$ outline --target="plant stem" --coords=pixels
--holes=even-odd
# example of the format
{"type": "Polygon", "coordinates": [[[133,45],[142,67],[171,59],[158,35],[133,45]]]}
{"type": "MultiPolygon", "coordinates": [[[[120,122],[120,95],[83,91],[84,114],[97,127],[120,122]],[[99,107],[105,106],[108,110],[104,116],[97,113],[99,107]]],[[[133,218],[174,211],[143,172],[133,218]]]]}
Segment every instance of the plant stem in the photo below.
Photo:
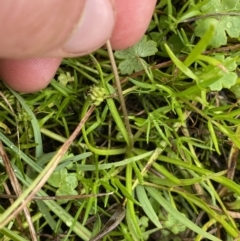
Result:
{"type": "Polygon", "coordinates": [[[106,44],[112,68],[114,75],[119,97],[122,110],[126,127],[127,131],[129,134],[129,149],[132,149],[133,145],[133,137],[132,133],[128,116],[127,109],[125,103],[121,85],[120,80],[117,69],[116,63],[114,57],[112,48],[109,39],[106,44]]]}

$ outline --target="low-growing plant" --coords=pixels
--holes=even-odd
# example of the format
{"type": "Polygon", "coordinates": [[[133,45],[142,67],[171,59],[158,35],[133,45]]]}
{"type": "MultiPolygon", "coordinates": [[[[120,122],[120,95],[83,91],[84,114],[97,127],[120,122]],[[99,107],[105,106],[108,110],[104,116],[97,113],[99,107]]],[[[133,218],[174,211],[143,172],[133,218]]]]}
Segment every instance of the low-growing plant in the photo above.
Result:
{"type": "Polygon", "coordinates": [[[131,241],[160,240],[211,240],[215,241],[224,240],[232,241],[239,240],[239,200],[240,192],[239,179],[240,117],[239,103],[240,89],[239,68],[239,17],[240,3],[236,0],[193,0],[189,1],[161,0],[157,5],[146,35],[134,46],[125,50],[112,52],[108,41],[108,50],[103,48],[90,55],[79,58],[64,59],[55,77],[48,87],[39,93],[29,94],[18,94],[1,83],[0,139],[4,146],[0,146],[1,161],[0,198],[8,198],[10,202],[0,202],[0,230],[1,240],[29,241],[29,227],[36,230],[38,240],[127,240],[131,241]],[[13,201],[15,197],[12,193],[15,184],[20,186],[17,200],[13,201]],[[27,208],[32,220],[33,226],[21,212],[27,208]]]}

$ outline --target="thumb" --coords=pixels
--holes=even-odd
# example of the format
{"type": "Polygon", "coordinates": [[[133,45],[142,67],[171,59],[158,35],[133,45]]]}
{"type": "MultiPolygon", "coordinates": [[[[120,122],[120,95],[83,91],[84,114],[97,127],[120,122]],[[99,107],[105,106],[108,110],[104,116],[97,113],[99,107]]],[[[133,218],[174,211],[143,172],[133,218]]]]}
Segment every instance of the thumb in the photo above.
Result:
{"type": "Polygon", "coordinates": [[[93,0],[73,0],[69,1],[63,0],[21,1],[9,0],[7,1],[0,1],[0,32],[2,37],[0,39],[0,58],[10,58],[14,59],[18,58],[47,57],[69,57],[75,55],[83,55],[98,48],[105,43],[110,36],[114,26],[115,19],[112,2],[111,0],[103,0],[99,1],[93,0]]]}

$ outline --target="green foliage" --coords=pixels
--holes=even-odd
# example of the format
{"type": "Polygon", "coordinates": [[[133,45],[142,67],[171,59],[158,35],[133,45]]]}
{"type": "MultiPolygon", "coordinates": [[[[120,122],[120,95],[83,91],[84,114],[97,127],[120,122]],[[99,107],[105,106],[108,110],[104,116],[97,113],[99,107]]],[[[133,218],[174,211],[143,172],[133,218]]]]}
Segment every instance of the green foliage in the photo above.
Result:
{"type": "MultiPolygon", "coordinates": [[[[215,81],[214,83],[209,86],[212,91],[219,91],[224,88],[228,88],[229,89],[236,84],[237,79],[238,77],[236,73],[237,64],[236,63],[236,58],[226,57],[228,58],[224,59],[224,55],[216,55],[215,58],[216,59],[220,60],[221,63],[224,68],[225,69],[221,69],[221,66],[218,66],[211,70],[211,71],[215,72],[218,77],[215,81]]],[[[203,70],[206,71],[208,70],[203,70]]]]}
{"type": "Polygon", "coordinates": [[[211,25],[215,26],[217,30],[216,34],[212,39],[210,43],[211,46],[216,48],[227,44],[227,34],[232,38],[238,38],[240,35],[240,15],[239,17],[240,4],[238,0],[212,0],[205,3],[201,8],[201,13],[208,15],[213,15],[204,19],[197,20],[196,23],[195,34],[200,37],[208,30],[211,25]]]}
{"type": "MultiPolygon", "coordinates": [[[[180,222],[176,219],[171,214],[167,214],[167,215],[165,218],[163,214],[160,215],[163,216],[165,221],[161,222],[163,223],[163,229],[161,230],[162,234],[162,240],[166,240],[181,241],[180,235],[182,235],[180,234],[186,230],[186,226],[182,223],[180,222]]],[[[185,214],[180,214],[183,215],[185,214]]]]}
{"type": "MultiPolygon", "coordinates": [[[[61,170],[53,172],[51,176],[48,180],[48,183],[52,186],[58,189],[56,191],[56,196],[73,195],[78,195],[78,192],[75,190],[78,185],[77,173],[69,173],[67,169],[65,168],[61,169],[61,170]]],[[[58,202],[61,204],[67,203],[68,202],[67,198],[66,200],[59,199],[58,202]]]]}
{"type": "MultiPolygon", "coordinates": [[[[163,222],[163,227],[170,230],[172,233],[177,234],[180,232],[182,232],[186,230],[186,226],[184,224],[180,222],[170,214],[167,215],[167,220],[163,222]]],[[[183,213],[182,215],[184,215],[183,213]]]]}
{"type": "Polygon", "coordinates": [[[195,224],[184,215],[173,207],[164,197],[162,197],[161,193],[150,187],[147,187],[147,192],[169,213],[168,220],[164,223],[165,227],[170,228],[173,233],[177,233],[185,229],[184,226],[185,226],[206,237],[210,240],[216,241],[220,241],[221,240],[216,237],[214,237],[214,236],[207,233],[198,226],[195,224]]]}
{"type": "Polygon", "coordinates": [[[123,74],[130,74],[144,69],[144,66],[148,66],[147,65],[146,61],[142,58],[154,55],[158,50],[157,51],[157,46],[156,42],[147,39],[147,36],[145,36],[135,45],[125,50],[115,52],[115,56],[120,59],[123,59],[120,63],[118,67],[122,75],[123,74]]]}
{"type": "Polygon", "coordinates": [[[144,188],[143,187],[139,185],[136,189],[137,193],[137,196],[140,203],[144,211],[148,217],[151,221],[152,222],[160,229],[162,228],[162,226],[158,219],[158,218],[148,198],[144,188]]]}
{"type": "Polygon", "coordinates": [[[240,96],[240,84],[239,83],[235,85],[230,88],[233,93],[235,94],[236,98],[238,98],[239,100],[240,96]]]}
{"type": "MultiPolygon", "coordinates": [[[[0,82],[2,100],[0,104],[0,139],[10,160],[17,178],[24,192],[14,203],[2,202],[0,209],[0,238],[6,240],[29,241],[28,224],[23,219],[23,230],[19,230],[15,219],[5,227],[1,226],[6,219],[25,201],[27,196],[35,191],[36,186],[42,179],[54,162],[54,158],[81,120],[87,120],[77,138],[72,142],[67,154],[60,158],[60,162],[45,185],[34,195],[28,205],[37,234],[47,233],[49,239],[75,240],[79,239],[88,241],[95,236],[102,235],[104,240],[119,240],[142,241],[148,240],[179,241],[186,239],[197,240],[236,240],[240,233],[238,221],[231,211],[238,212],[240,205],[239,164],[240,132],[240,110],[239,45],[235,43],[239,35],[239,1],[222,1],[212,0],[196,1],[163,0],[159,2],[147,32],[141,41],[129,49],[115,52],[121,86],[117,91],[116,78],[112,72],[107,51],[103,48],[89,56],[78,58],[64,59],[55,78],[47,88],[38,93],[28,94],[20,94],[10,90],[0,82]],[[67,197],[57,201],[49,200],[50,196],[75,195],[79,194],[90,194],[90,198],[79,199],[79,195],[74,200],[67,197]],[[122,91],[128,114],[123,114],[121,100],[117,94],[122,91]],[[125,124],[130,122],[131,135],[125,124]],[[87,116],[89,109],[94,111],[88,119],[87,116]],[[121,207],[122,212],[116,212],[116,207],[121,207]],[[199,213],[203,213],[204,218],[199,219],[199,213]]],[[[0,190],[5,193],[5,184],[10,184],[5,167],[1,166],[0,190]]]]}

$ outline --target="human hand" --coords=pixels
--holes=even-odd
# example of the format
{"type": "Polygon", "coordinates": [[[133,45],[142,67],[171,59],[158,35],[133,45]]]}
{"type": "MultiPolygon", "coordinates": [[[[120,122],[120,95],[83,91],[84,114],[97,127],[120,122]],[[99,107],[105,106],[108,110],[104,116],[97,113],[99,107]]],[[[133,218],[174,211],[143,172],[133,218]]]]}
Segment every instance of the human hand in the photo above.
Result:
{"type": "Polygon", "coordinates": [[[73,0],[69,1],[63,0],[21,1],[9,0],[0,2],[0,30],[1,34],[0,43],[0,77],[12,88],[21,92],[34,92],[46,87],[55,74],[61,62],[63,57],[72,57],[85,55],[99,48],[110,38],[113,49],[123,49],[131,46],[138,42],[146,30],[151,19],[154,8],[157,0],[73,0]]]}

